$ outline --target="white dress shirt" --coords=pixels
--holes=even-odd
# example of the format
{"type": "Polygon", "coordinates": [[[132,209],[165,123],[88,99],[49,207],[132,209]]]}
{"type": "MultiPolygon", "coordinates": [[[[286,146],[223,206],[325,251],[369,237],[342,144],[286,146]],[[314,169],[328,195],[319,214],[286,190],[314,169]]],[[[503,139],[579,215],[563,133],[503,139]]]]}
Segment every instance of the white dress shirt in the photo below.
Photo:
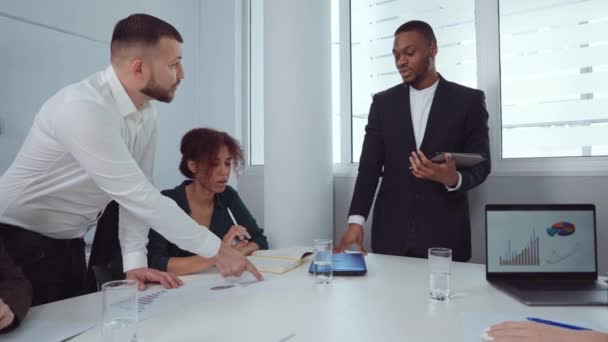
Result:
{"type": "Polygon", "coordinates": [[[120,204],[119,235],[125,271],[147,266],[146,249],[149,226],[153,228],[181,248],[206,257],[216,255],[221,242],[213,233],[199,225],[179,208],[173,200],[162,195],[151,183],[156,145],[158,120],[156,110],[148,103],[138,111],[111,66],[106,69],[61,90],[47,101],[36,116],[32,127],[14,162],[0,178],[0,222],[13,225],[54,238],[66,239],[83,237],[91,225],[95,223],[98,214],[112,198],[120,204]]]}
{"type": "MultiPolygon", "coordinates": [[[[426,88],[419,90],[413,87],[409,86],[410,107],[413,131],[417,150],[420,149],[428,121],[430,111],[434,97],[439,82],[439,78],[434,84],[426,88]]],[[[366,222],[366,218],[360,215],[350,215],[347,223],[356,223],[362,225],[366,222]]],[[[446,186],[447,191],[454,191],[460,188],[462,180],[461,174],[458,171],[458,182],[456,186],[452,188],[446,186]]]]}

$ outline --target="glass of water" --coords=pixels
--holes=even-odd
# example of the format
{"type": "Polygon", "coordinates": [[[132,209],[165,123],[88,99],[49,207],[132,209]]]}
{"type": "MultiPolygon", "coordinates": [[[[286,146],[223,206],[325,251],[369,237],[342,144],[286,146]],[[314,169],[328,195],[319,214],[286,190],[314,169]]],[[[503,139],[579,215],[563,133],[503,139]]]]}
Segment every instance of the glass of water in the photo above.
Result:
{"type": "Polygon", "coordinates": [[[451,271],[452,251],[448,248],[435,247],[428,249],[429,281],[430,298],[436,300],[442,301],[450,299],[450,283],[451,271]]]}
{"type": "Polygon", "coordinates": [[[138,341],[136,336],[138,316],[137,282],[133,280],[118,280],[105,283],[102,286],[103,308],[103,324],[102,333],[104,342],[129,342],[138,341]]]}
{"type": "Polygon", "coordinates": [[[328,284],[332,282],[333,276],[332,260],[333,248],[333,241],[330,239],[319,239],[314,241],[314,246],[313,269],[315,281],[317,283],[324,284],[328,284]]]}

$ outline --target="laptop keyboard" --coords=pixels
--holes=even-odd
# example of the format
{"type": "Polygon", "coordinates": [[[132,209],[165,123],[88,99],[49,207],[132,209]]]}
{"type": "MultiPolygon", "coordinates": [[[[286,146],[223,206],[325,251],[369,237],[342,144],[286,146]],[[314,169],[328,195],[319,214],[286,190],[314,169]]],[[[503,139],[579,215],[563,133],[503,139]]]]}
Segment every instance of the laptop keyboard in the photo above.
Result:
{"type": "Polygon", "coordinates": [[[567,281],[512,281],[507,283],[517,289],[526,290],[534,290],[557,291],[571,290],[572,291],[591,291],[589,290],[607,291],[608,287],[597,282],[589,282],[567,281]]]}

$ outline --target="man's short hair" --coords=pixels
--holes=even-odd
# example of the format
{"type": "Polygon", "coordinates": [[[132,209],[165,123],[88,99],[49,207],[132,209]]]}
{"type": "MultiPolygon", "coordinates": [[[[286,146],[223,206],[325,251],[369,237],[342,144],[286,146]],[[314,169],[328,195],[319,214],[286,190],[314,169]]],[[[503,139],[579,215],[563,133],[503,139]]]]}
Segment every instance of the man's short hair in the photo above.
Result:
{"type": "Polygon", "coordinates": [[[396,30],[395,35],[400,33],[405,32],[415,31],[421,33],[430,44],[436,44],[437,42],[432,27],[427,23],[423,21],[416,20],[412,20],[407,22],[403,24],[396,30]]]}
{"type": "Polygon", "coordinates": [[[170,24],[156,17],[146,14],[133,14],[117,22],[112,35],[111,46],[111,52],[113,56],[117,49],[131,45],[140,44],[147,46],[151,46],[155,45],[163,38],[171,38],[183,44],[183,40],[179,32],[170,24]]]}

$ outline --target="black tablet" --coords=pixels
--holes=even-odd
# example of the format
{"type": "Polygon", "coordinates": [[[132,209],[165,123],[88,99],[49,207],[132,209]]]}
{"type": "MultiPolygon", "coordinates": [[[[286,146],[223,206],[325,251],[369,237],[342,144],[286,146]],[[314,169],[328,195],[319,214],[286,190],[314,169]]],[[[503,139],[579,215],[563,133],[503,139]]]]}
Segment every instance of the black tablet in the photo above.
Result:
{"type": "Polygon", "coordinates": [[[474,166],[487,159],[480,154],[476,153],[463,153],[441,152],[437,152],[429,159],[434,162],[445,162],[444,154],[449,153],[452,157],[455,162],[457,167],[469,167],[474,166]]]}
{"type": "MultiPolygon", "coordinates": [[[[332,254],[332,263],[333,275],[340,276],[353,276],[364,275],[367,271],[365,261],[363,254],[359,253],[341,253],[337,254],[332,254]]],[[[312,261],[309,268],[309,273],[314,273],[314,264],[312,261]]]]}

